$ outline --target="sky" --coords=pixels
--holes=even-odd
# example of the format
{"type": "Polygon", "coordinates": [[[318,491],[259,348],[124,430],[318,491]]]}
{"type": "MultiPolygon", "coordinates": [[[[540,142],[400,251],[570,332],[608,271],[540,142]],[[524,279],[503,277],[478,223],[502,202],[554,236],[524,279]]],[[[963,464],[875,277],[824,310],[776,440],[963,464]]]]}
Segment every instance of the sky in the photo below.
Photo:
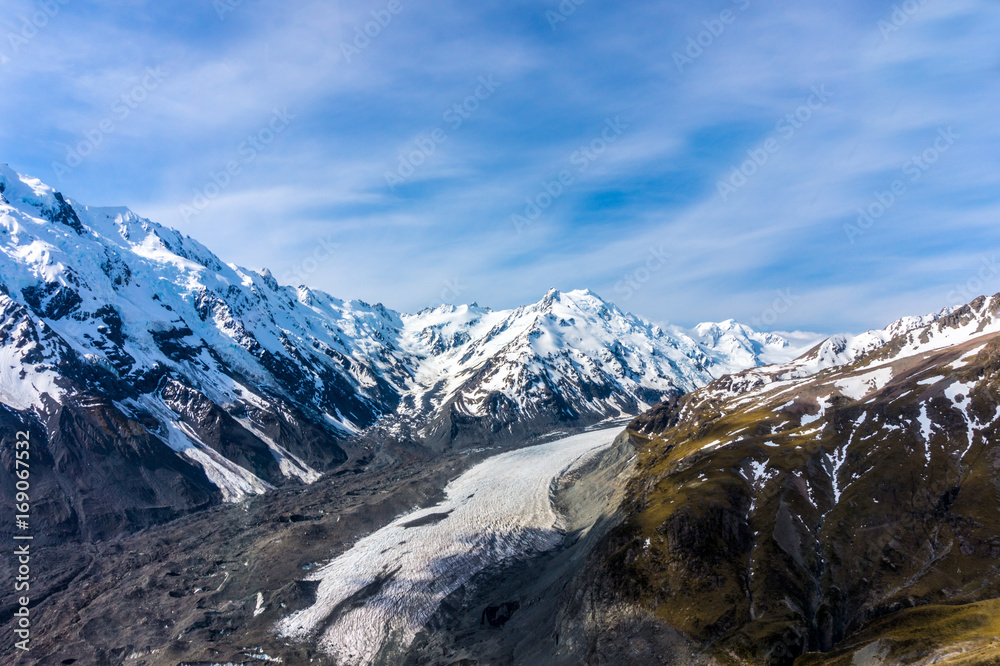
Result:
{"type": "Polygon", "coordinates": [[[500,309],[536,301],[549,289],[588,289],[653,322],[685,325],[731,318],[768,330],[860,331],[1000,291],[1000,85],[1000,3],[991,0],[801,1],[732,0],[619,3],[597,0],[263,2],[255,0],[143,1],[5,0],[0,22],[0,160],[87,205],[122,205],[198,239],[229,263],[271,270],[281,283],[300,284],[406,311],[469,301],[500,309]]]}

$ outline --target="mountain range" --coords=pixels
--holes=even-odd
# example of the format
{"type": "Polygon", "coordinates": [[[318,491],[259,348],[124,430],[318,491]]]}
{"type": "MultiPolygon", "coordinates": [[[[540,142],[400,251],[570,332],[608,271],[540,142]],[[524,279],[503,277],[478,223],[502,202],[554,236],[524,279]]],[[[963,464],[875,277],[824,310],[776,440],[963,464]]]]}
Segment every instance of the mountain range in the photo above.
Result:
{"type": "MultiPolygon", "coordinates": [[[[432,509],[455,474],[494,453],[601,426],[624,428],[612,445],[533,493],[565,514],[559,530],[533,534],[556,549],[481,571],[422,612],[427,628],[413,627],[404,653],[388,662],[471,666],[477,663],[771,665],[998,664],[1000,654],[1000,295],[894,322],[883,329],[829,337],[759,332],[731,320],[685,329],[646,322],[589,291],[550,291],[535,303],[504,311],[473,305],[443,306],[410,314],[276,281],[271,272],[228,265],[197,241],[121,208],[88,207],[0,165],[0,433],[28,432],[32,444],[32,520],[48,569],[35,584],[47,663],[185,663],[322,662],[329,657],[306,632],[297,643],[275,633],[292,613],[316,605],[318,582],[304,573],[417,506],[426,510],[417,521],[401,519],[400,558],[410,553],[411,530],[441,523],[484,488],[505,487],[494,478],[455,499],[446,512],[432,509]]],[[[329,610],[329,623],[375,598],[396,573],[390,571],[329,610]]],[[[0,479],[2,501],[15,502],[14,473],[0,479]]],[[[502,551],[504,540],[474,526],[474,536],[502,551]]],[[[7,594],[0,609],[0,623],[12,621],[14,604],[7,594]]],[[[4,446],[0,458],[10,472],[15,468],[13,447],[4,446]]]]}
{"type": "MultiPolygon", "coordinates": [[[[603,599],[599,614],[621,602],[643,609],[669,635],[681,634],[725,664],[995,664],[1000,658],[998,631],[1000,584],[1000,396],[997,392],[1000,352],[1000,299],[999,295],[927,317],[905,318],[880,331],[831,338],[793,362],[739,372],[649,410],[628,426],[639,460],[624,502],[625,520],[602,547],[600,583],[591,586],[592,598],[603,599]]],[[[692,646],[683,639],[667,649],[682,653],[692,646]]]]}
{"type": "Polygon", "coordinates": [[[652,405],[734,371],[794,357],[802,340],[757,332],[732,321],[700,325],[692,331],[657,326],[622,311],[590,291],[548,292],[538,303],[500,312],[476,305],[439,307],[408,315],[360,301],[345,301],[305,286],[279,285],[270,272],[228,265],[197,241],[121,208],[89,207],[3,165],[0,173],[0,425],[32,431],[45,446],[37,480],[48,502],[37,509],[49,535],[101,538],[224,501],[236,501],[288,483],[310,483],[331,470],[392,460],[395,446],[434,451],[518,442],[561,426],[582,426],[608,419],[635,416],[652,405]]]}

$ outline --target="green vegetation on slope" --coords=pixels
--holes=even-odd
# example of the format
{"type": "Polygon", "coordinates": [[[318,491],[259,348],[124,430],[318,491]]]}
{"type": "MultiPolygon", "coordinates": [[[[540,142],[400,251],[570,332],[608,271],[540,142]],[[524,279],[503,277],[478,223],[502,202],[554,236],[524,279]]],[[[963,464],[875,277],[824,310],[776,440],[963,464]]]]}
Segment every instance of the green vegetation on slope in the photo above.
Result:
{"type": "Polygon", "coordinates": [[[616,595],[642,607],[705,646],[707,652],[723,663],[788,664],[805,651],[824,652],[828,655],[803,657],[801,663],[851,663],[855,652],[882,638],[872,654],[880,659],[965,645],[979,651],[953,663],[994,663],[998,601],[976,602],[1000,598],[1000,408],[1000,338],[993,337],[895,360],[883,350],[851,366],[735,396],[711,387],[659,406],[634,422],[629,430],[638,452],[637,472],[628,489],[627,519],[608,541],[604,582],[616,595]],[[868,380],[874,367],[892,379],[861,394],[847,388],[868,380]]]}

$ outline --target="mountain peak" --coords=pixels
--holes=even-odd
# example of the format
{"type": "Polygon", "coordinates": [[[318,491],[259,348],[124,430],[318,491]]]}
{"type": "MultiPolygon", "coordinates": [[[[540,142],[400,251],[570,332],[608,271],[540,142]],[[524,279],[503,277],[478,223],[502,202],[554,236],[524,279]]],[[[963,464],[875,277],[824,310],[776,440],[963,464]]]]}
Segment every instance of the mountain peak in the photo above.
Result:
{"type": "MultiPolygon", "coordinates": [[[[587,288],[565,292],[553,288],[537,303],[499,312],[473,305],[444,305],[408,316],[359,301],[342,301],[315,289],[280,287],[268,269],[252,270],[226,264],[197,241],[122,208],[87,207],[69,200],[40,182],[5,169],[0,174],[6,194],[0,224],[0,281],[8,290],[4,307],[47,330],[60,342],[33,356],[46,362],[31,364],[20,350],[31,347],[20,339],[8,350],[0,340],[0,398],[18,388],[16,406],[38,408],[93,389],[73,379],[107,371],[134,409],[154,415],[161,425],[152,435],[203,467],[231,499],[280,483],[283,477],[313,478],[312,464],[325,471],[330,460],[311,454],[308,446],[289,445],[306,467],[287,461],[276,472],[267,465],[250,469],[206,451],[205,441],[173,429],[186,405],[204,401],[236,414],[266,411],[263,421],[298,412],[315,428],[353,434],[373,427],[406,428],[461,421],[484,437],[501,430],[525,433],[563,418],[588,423],[637,412],[667,397],[702,385],[723,373],[761,364],[758,347],[738,341],[728,345],[708,344],[680,329],[662,330],[622,310],[587,288]],[[34,378],[4,387],[4,377],[15,377],[23,370],[34,378]],[[81,361],[65,350],[82,350],[87,369],[77,367],[81,361]]],[[[460,435],[443,425],[444,446],[460,435]]]]}
{"type": "Polygon", "coordinates": [[[555,303],[561,300],[562,294],[557,288],[550,288],[546,293],[538,304],[542,309],[549,308],[555,303]]]}
{"type": "Polygon", "coordinates": [[[539,310],[548,311],[559,305],[573,309],[582,310],[618,310],[614,306],[589,289],[581,289],[564,292],[552,287],[535,306],[539,310]]]}
{"type": "Polygon", "coordinates": [[[597,293],[589,289],[579,289],[566,292],[564,295],[572,299],[585,300],[595,300],[606,304],[607,302],[597,293]]]}

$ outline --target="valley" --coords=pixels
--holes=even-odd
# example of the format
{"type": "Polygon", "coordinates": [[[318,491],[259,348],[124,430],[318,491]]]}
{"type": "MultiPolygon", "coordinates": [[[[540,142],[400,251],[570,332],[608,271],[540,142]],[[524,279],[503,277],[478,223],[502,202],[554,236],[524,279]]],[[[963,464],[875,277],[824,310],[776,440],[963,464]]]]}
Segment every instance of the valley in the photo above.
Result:
{"type": "MultiPolygon", "coordinates": [[[[266,655],[283,663],[357,664],[402,662],[413,638],[426,648],[425,624],[455,609],[456,597],[494,596],[497,578],[505,580],[512,597],[483,607],[517,603],[514,619],[540,623],[530,590],[542,572],[549,571],[548,584],[574,576],[593,544],[614,523],[622,482],[635,460],[618,423],[510,451],[456,454],[433,460],[412,460],[407,469],[340,475],[294,490],[283,490],[188,516],[129,537],[84,548],[57,546],[38,551],[39,572],[33,664],[96,663],[139,665],[250,663],[266,655]],[[493,581],[484,591],[479,581],[493,581]]],[[[484,608],[476,601],[446,622],[475,625],[488,640],[512,636],[483,621],[484,608]]],[[[0,654],[16,658],[12,643],[2,639],[0,654]]],[[[555,619],[544,614],[540,620],[553,632],[555,619]]]]}
{"type": "MultiPolygon", "coordinates": [[[[269,271],[226,264],[197,241],[121,208],[89,208],[2,164],[0,190],[0,458],[9,472],[17,465],[7,436],[20,431],[32,441],[32,651],[16,652],[11,631],[0,634],[0,658],[15,664],[159,666],[274,663],[367,666],[476,666],[480,664],[766,666],[845,664],[998,664],[995,602],[1000,596],[1000,295],[893,322],[881,329],[829,336],[759,332],[731,320],[685,328],[653,325],[586,290],[550,290],[537,302],[501,311],[473,304],[406,313],[277,282],[269,271]]],[[[0,625],[12,628],[19,602],[7,589],[0,592],[0,625]]],[[[11,505],[16,489],[11,474],[0,480],[0,498],[11,505]]],[[[10,558],[0,560],[0,575],[14,577],[10,558]]]]}
{"type": "MultiPolygon", "coordinates": [[[[319,646],[343,665],[368,666],[387,653],[403,657],[416,635],[437,610],[442,601],[476,575],[500,564],[551,551],[563,544],[566,520],[555,512],[550,495],[553,485],[565,474],[573,472],[613,443],[619,428],[598,430],[493,456],[447,485],[444,503],[406,515],[358,542],[354,547],[307,578],[319,582],[316,603],[278,623],[280,634],[293,640],[315,636],[319,646]]],[[[520,607],[519,600],[505,603],[520,607]]]]}

